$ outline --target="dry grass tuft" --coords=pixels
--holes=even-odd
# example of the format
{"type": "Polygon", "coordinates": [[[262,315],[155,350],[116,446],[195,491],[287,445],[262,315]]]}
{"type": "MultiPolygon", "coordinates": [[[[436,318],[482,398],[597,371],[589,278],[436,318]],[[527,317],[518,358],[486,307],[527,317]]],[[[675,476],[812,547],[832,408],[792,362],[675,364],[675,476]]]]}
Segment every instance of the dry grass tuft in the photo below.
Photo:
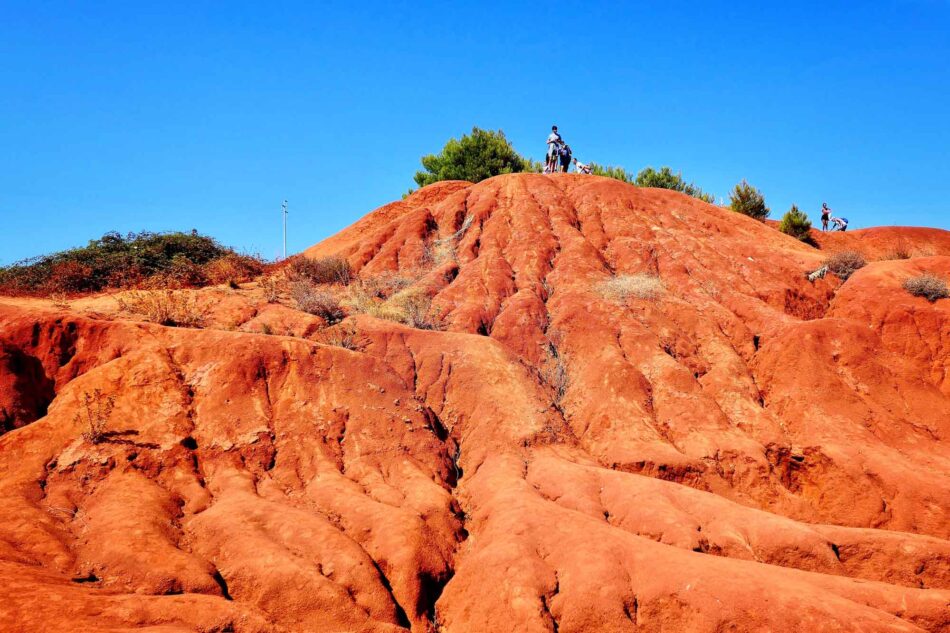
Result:
{"type": "Polygon", "coordinates": [[[911,293],[912,295],[925,298],[932,303],[938,300],[950,297],[950,290],[945,280],[933,274],[928,273],[919,276],[907,279],[903,285],[904,289],[911,293]]]}
{"type": "Polygon", "coordinates": [[[360,351],[362,347],[358,340],[357,332],[355,328],[352,324],[341,324],[336,326],[322,330],[315,335],[314,339],[317,343],[335,346],[354,351],[360,351]]]}
{"type": "Polygon", "coordinates": [[[847,280],[853,273],[867,264],[865,257],[860,253],[856,251],[842,251],[832,255],[825,263],[829,270],[843,281],[847,280]]]}
{"type": "Polygon", "coordinates": [[[291,296],[300,310],[322,318],[326,323],[331,325],[342,320],[346,315],[337,296],[331,291],[321,288],[313,282],[303,279],[292,283],[290,291],[291,296]]]}
{"type": "Polygon", "coordinates": [[[85,392],[81,398],[79,411],[74,415],[74,423],[85,425],[86,429],[82,434],[85,439],[93,444],[98,444],[104,441],[107,436],[105,429],[109,418],[114,408],[115,402],[114,396],[103,397],[101,389],[97,388],[91,393],[85,392]]]}
{"type": "Polygon", "coordinates": [[[631,275],[619,275],[599,285],[599,289],[602,295],[613,302],[622,303],[631,297],[643,300],[655,300],[664,293],[665,288],[660,278],[654,275],[643,273],[638,273],[631,275]]]}
{"type": "Polygon", "coordinates": [[[278,303],[280,299],[281,295],[284,290],[284,283],[273,276],[260,277],[260,284],[265,300],[269,303],[278,303]]]}
{"type": "Polygon", "coordinates": [[[196,295],[187,291],[166,289],[162,290],[153,290],[133,291],[114,297],[120,309],[143,318],[148,321],[167,326],[202,327],[207,316],[207,309],[200,306],[196,295]]]}
{"type": "Polygon", "coordinates": [[[311,259],[304,256],[298,256],[291,261],[288,267],[288,273],[291,279],[299,281],[306,280],[318,284],[338,284],[347,285],[353,280],[353,272],[347,260],[341,257],[334,256],[315,259],[311,259]]]}
{"type": "Polygon", "coordinates": [[[70,306],[69,298],[67,294],[63,292],[54,292],[50,294],[49,298],[53,306],[59,309],[67,310],[70,306]]]}

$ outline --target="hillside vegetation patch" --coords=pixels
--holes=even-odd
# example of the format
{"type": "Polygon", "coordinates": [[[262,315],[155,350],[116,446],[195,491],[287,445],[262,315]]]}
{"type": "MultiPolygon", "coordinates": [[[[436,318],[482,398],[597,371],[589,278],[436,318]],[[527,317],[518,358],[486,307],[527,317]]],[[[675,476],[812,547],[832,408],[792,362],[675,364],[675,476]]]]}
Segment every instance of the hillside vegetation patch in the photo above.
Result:
{"type": "Polygon", "coordinates": [[[950,298],[950,290],[945,280],[933,274],[928,273],[919,276],[907,279],[903,285],[904,289],[911,293],[912,295],[925,298],[932,303],[940,299],[950,298]]]}
{"type": "Polygon", "coordinates": [[[0,293],[18,295],[95,292],[108,288],[176,287],[197,287],[209,284],[239,282],[260,274],[264,266],[259,258],[239,254],[211,238],[193,231],[164,233],[145,232],[122,235],[116,232],[110,232],[84,246],[20,261],[0,269],[0,293]]]}
{"type": "Polygon", "coordinates": [[[867,264],[865,257],[859,252],[851,250],[845,250],[837,253],[831,256],[825,263],[829,271],[836,275],[843,281],[847,280],[853,273],[867,264]]]}

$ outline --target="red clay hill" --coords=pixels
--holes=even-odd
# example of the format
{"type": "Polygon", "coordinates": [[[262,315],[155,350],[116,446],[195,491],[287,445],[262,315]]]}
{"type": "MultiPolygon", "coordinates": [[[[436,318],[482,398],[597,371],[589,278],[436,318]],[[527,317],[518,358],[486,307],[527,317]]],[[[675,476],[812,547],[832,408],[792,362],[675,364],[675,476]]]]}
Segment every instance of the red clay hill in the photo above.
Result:
{"type": "Polygon", "coordinates": [[[950,232],[886,228],[822,236],[817,250],[756,221],[671,191],[638,188],[599,177],[508,175],[478,183],[442,182],[373,212],[350,228],[306,251],[306,257],[346,257],[361,284],[382,279],[426,300],[428,330],[349,309],[345,322],[332,326],[264,293],[268,282],[193,291],[210,312],[203,328],[166,327],[134,319],[107,294],[54,307],[46,300],[0,298],[0,404],[8,431],[0,437],[0,630],[12,631],[392,632],[949,631],[950,615],[950,299],[930,303],[903,290],[902,281],[923,271],[950,276],[950,232]],[[870,263],[843,282],[832,274],[811,284],[805,276],[841,249],[864,250],[870,263]]]}

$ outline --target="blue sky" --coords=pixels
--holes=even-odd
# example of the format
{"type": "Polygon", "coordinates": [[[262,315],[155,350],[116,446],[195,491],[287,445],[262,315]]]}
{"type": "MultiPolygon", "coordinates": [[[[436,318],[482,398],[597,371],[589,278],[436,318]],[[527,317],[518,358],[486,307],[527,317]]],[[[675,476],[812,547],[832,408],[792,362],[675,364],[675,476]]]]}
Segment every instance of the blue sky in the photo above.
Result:
{"type": "Polygon", "coordinates": [[[299,2],[265,3],[0,2],[0,263],[84,243],[106,231],[198,229],[240,249],[273,258],[280,250],[280,201],[290,200],[290,251],[303,249],[407,191],[421,156],[475,126],[504,130],[519,151],[540,159],[551,123],[557,124],[579,158],[634,169],[668,164],[704,189],[722,197],[743,177],[762,189],[776,217],[794,202],[815,217],[823,199],[856,227],[884,224],[950,226],[950,1],[828,2],[503,3],[299,2]]]}

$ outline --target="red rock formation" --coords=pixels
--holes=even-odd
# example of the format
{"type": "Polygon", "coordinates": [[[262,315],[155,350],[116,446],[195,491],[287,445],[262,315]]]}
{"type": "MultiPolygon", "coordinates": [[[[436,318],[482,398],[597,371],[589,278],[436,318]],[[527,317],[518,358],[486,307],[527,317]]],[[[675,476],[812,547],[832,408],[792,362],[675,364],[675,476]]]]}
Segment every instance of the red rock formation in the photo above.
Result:
{"type": "Polygon", "coordinates": [[[881,229],[824,237],[819,251],[758,222],[674,192],[638,188],[598,177],[510,175],[478,183],[440,183],[378,210],[306,254],[346,256],[361,277],[403,274],[429,295],[445,331],[425,331],[359,314],[347,319],[359,339],[356,351],[312,341],[319,319],[260,301],[250,291],[201,295],[216,302],[215,317],[203,331],[136,323],[99,310],[56,311],[35,302],[0,299],[0,402],[9,432],[0,437],[0,577],[9,589],[0,613],[2,630],[321,631],[947,631],[950,623],[950,299],[931,304],[902,290],[903,279],[924,270],[950,275],[950,234],[941,231],[881,229]],[[872,260],[893,247],[889,233],[912,258],[873,262],[842,283],[832,275],[810,284],[805,277],[833,250],[862,249],[872,260]],[[106,425],[98,435],[89,431],[97,405],[106,425]],[[236,324],[241,329],[271,328],[274,334],[223,330],[236,324]]]}

